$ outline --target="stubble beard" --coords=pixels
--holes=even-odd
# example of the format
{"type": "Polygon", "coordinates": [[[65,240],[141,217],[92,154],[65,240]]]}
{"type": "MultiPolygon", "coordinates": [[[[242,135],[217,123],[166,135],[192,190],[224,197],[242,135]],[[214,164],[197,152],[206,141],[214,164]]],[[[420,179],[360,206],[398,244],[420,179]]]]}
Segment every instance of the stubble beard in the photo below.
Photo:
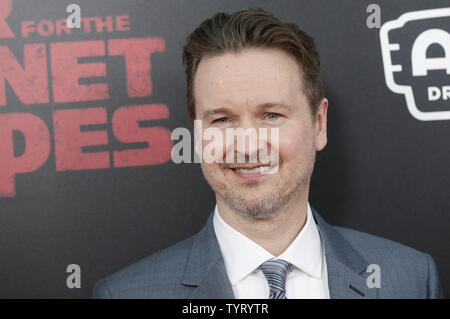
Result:
{"type": "MultiPolygon", "coordinates": [[[[228,187],[223,193],[219,192],[216,192],[228,205],[230,207],[245,217],[249,217],[255,219],[267,219],[274,216],[284,207],[290,202],[295,195],[300,195],[301,190],[307,185],[308,186],[313,172],[315,161],[315,152],[313,152],[312,159],[310,159],[310,164],[305,173],[298,179],[294,187],[290,190],[284,190],[282,186],[278,183],[276,184],[275,189],[270,195],[258,200],[254,200],[251,202],[242,197],[239,193],[228,187]]],[[[259,182],[255,182],[246,184],[250,191],[252,186],[256,186],[259,182]]],[[[280,167],[281,169],[282,162],[280,162],[280,167]]]]}

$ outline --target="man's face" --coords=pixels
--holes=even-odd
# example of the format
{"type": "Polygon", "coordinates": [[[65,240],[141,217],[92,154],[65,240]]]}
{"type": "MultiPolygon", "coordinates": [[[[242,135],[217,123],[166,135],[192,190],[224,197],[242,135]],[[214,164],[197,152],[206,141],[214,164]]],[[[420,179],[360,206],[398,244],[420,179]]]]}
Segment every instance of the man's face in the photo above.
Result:
{"type": "MultiPolygon", "coordinates": [[[[300,68],[295,59],[283,51],[275,49],[261,49],[251,48],[237,53],[228,53],[217,56],[203,57],[198,67],[194,82],[197,120],[202,120],[203,131],[209,127],[219,128],[225,134],[225,128],[254,128],[257,132],[260,127],[269,129],[265,146],[269,151],[278,148],[278,160],[269,164],[277,165],[273,174],[243,170],[261,165],[258,157],[257,163],[249,164],[249,143],[246,151],[239,155],[246,157],[246,163],[238,163],[236,155],[234,163],[230,163],[226,158],[230,141],[224,141],[223,156],[223,163],[210,163],[202,162],[202,170],[205,178],[215,192],[217,201],[223,201],[229,206],[245,215],[257,218],[267,218],[306,191],[306,196],[309,189],[309,182],[315,159],[315,152],[322,149],[326,144],[326,121],[327,101],[323,99],[316,120],[313,120],[307,99],[303,92],[303,83],[300,73],[300,68]],[[278,128],[279,140],[275,141],[270,139],[272,128],[278,128]]],[[[203,148],[212,141],[202,140],[203,148]]],[[[233,139],[234,148],[233,152],[238,153],[237,145],[233,139]]]]}

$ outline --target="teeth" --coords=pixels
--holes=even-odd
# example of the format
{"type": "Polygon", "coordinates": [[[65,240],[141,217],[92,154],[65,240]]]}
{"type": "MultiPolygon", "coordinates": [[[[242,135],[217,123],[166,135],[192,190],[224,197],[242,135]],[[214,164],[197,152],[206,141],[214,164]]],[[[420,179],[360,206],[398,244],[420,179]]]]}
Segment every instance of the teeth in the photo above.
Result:
{"type": "Polygon", "coordinates": [[[256,173],[264,172],[268,170],[273,167],[265,166],[261,166],[256,168],[250,169],[234,169],[238,172],[249,174],[256,173]]]}

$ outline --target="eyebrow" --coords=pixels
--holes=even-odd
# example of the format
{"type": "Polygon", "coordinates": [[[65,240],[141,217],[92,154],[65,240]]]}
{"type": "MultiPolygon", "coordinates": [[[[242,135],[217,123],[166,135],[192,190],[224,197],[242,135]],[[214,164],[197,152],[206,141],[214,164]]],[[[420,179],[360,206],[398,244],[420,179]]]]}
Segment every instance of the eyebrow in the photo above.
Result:
{"type": "MultiPolygon", "coordinates": [[[[293,109],[290,105],[283,103],[279,103],[269,102],[267,103],[263,103],[256,106],[258,110],[264,110],[272,108],[279,108],[289,110],[293,109]]],[[[205,119],[210,117],[216,114],[230,113],[230,109],[225,107],[218,107],[220,108],[211,109],[204,112],[203,117],[205,119]]]]}

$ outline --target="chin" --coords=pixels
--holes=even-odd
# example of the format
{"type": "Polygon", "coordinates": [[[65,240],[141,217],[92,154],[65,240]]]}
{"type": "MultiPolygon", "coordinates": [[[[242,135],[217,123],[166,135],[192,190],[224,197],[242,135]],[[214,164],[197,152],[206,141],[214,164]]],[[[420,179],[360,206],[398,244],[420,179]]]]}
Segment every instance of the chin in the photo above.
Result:
{"type": "Polygon", "coordinates": [[[254,218],[259,219],[266,219],[272,216],[276,210],[277,200],[268,196],[262,196],[254,199],[247,197],[242,197],[242,192],[239,196],[234,196],[237,194],[227,194],[223,197],[230,207],[237,211],[241,214],[245,216],[254,218]]]}

